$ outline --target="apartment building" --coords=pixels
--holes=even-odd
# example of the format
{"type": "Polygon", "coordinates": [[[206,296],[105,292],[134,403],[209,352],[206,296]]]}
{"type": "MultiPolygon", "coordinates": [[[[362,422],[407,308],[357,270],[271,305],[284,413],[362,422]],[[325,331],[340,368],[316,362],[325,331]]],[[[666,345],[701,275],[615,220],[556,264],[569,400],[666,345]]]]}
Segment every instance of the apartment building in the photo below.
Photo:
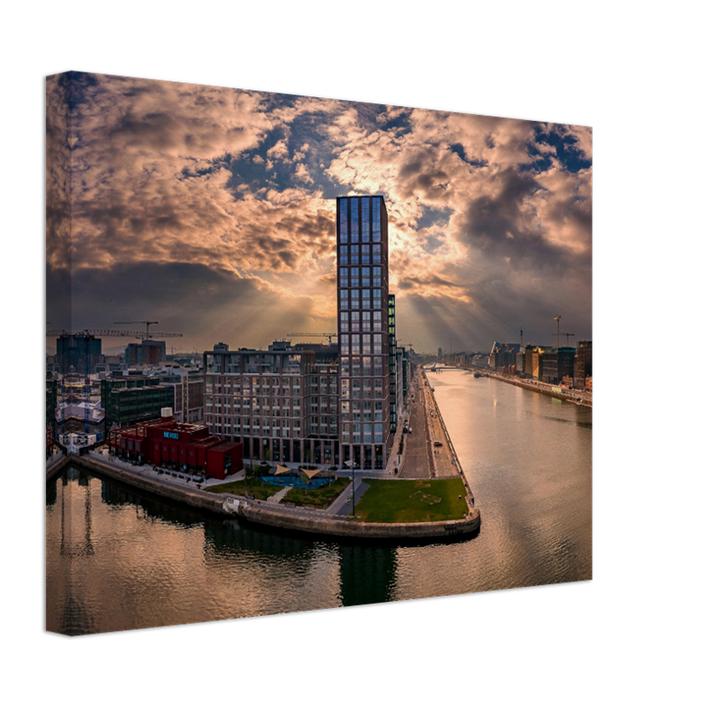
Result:
{"type": "Polygon", "coordinates": [[[340,362],[341,465],[359,468],[384,468],[392,439],[390,337],[390,301],[388,287],[388,218],[383,196],[353,196],[337,198],[337,302],[340,362]]]}
{"type": "Polygon", "coordinates": [[[316,362],[315,352],[292,347],[290,342],[276,341],[266,350],[217,350],[205,352],[202,359],[205,376],[205,421],[212,433],[243,443],[245,459],[283,463],[305,463],[339,465],[338,416],[338,366],[336,362],[316,362]]]}
{"type": "Polygon", "coordinates": [[[383,196],[337,197],[337,346],[297,345],[277,340],[266,350],[232,349],[226,344],[219,344],[202,356],[205,379],[205,421],[212,433],[243,442],[246,459],[288,463],[332,464],[343,468],[384,469],[406,389],[404,357],[397,354],[394,298],[388,293],[388,218],[383,196]]]}

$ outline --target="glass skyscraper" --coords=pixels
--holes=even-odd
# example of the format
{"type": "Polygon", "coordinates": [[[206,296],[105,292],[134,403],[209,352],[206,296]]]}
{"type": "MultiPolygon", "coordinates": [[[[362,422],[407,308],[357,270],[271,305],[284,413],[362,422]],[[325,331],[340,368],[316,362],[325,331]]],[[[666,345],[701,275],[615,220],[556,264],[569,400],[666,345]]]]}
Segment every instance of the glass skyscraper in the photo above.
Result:
{"type": "Polygon", "coordinates": [[[339,344],[340,431],[341,465],[347,467],[384,469],[391,438],[390,381],[390,351],[388,310],[388,222],[383,196],[337,197],[337,301],[339,344]]]}

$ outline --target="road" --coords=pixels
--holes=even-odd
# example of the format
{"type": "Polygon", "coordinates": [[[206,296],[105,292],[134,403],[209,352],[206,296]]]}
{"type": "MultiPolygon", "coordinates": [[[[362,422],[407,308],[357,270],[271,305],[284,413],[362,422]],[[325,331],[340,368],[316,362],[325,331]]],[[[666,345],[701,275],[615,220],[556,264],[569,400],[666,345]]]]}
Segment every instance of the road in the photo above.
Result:
{"type": "Polygon", "coordinates": [[[409,420],[408,427],[414,431],[405,435],[404,449],[405,461],[398,476],[402,478],[428,478],[458,476],[460,472],[453,463],[450,449],[430,387],[424,374],[418,373],[412,385],[409,403],[409,420]],[[441,447],[435,447],[435,442],[441,442],[441,447]]]}

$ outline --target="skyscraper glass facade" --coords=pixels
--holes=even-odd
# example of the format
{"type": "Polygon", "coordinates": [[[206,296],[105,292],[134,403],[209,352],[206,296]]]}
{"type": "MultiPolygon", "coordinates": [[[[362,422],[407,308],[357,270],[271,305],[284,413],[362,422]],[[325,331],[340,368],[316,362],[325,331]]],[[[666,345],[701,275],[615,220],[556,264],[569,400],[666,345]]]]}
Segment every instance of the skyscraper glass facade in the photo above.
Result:
{"type": "Polygon", "coordinates": [[[390,351],[388,309],[388,224],[386,207],[382,196],[354,196],[337,198],[337,298],[340,368],[340,421],[341,461],[343,465],[361,468],[384,468],[391,433],[390,396],[390,351]]]}

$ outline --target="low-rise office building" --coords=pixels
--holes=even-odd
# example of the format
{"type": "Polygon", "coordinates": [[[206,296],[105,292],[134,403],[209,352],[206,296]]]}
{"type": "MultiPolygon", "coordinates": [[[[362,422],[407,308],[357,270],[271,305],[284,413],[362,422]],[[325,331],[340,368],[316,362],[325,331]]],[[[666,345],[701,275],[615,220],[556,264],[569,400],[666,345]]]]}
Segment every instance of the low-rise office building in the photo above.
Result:
{"type": "Polygon", "coordinates": [[[179,423],[173,418],[169,409],[164,409],[162,418],[110,431],[108,435],[108,444],[111,454],[125,459],[191,473],[201,473],[221,480],[243,468],[243,450],[242,443],[228,441],[210,433],[206,425],[179,423]]]}

